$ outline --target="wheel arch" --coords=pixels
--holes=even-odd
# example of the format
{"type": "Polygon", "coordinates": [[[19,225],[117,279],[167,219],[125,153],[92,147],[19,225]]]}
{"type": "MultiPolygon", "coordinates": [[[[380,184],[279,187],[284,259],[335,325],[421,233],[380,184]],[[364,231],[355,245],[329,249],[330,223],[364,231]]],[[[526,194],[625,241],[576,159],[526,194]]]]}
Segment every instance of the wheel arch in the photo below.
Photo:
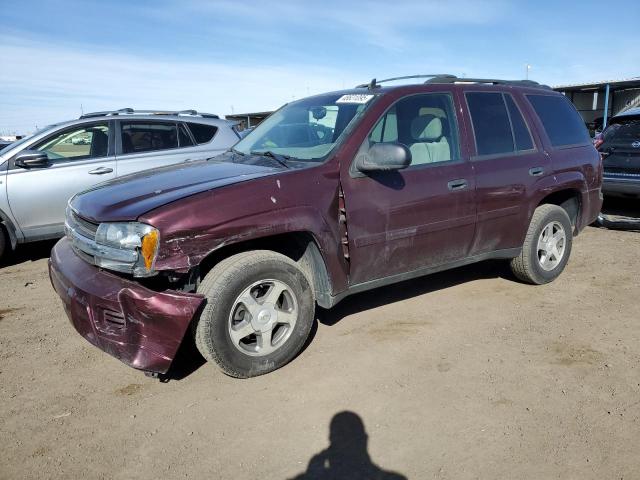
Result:
{"type": "Polygon", "coordinates": [[[203,278],[215,266],[223,260],[235,254],[253,250],[270,250],[286,256],[295,261],[306,274],[313,288],[316,301],[322,308],[327,308],[331,305],[332,283],[323,253],[315,236],[310,231],[297,231],[256,238],[224,245],[210,252],[199,264],[199,277],[203,278]]]}
{"type": "Polygon", "coordinates": [[[568,188],[566,189],[558,190],[546,196],[540,201],[538,205],[549,204],[553,204],[561,207],[566,211],[570,218],[574,227],[575,227],[577,221],[582,207],[581,194],[580,190],[573,188],[568,188]]]}
{"type": "Polygon", "coordinates": [[[542,205],[547,204],[557,205],[566,211],[570,219],[572,227],[574,231],[574,235],[577,235],[579,228],[579,222],[583,206],[582,203],[582,194],[580,190],[574,186],[557,190],[547,195],[540,200],[537,205],[536,208],[542,205]]]}
{"type": "Polygon", "coordinates": [[[0,229],[3,229],[7,234],[12,249],[15,249],[19,241],[19,236],[20,234],[11,220],[1,209],[0,212],[0,229]]]}

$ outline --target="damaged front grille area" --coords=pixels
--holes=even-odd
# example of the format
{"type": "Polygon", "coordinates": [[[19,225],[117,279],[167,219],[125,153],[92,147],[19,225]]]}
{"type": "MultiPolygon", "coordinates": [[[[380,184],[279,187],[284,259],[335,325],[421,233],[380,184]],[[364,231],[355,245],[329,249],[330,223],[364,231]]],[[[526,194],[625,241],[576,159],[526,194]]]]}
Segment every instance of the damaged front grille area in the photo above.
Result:
{"type": "Polygon", "coordinates": [[[138,261],[138,253],[134,250],[116,248],[96,243],[96,235],[100,226],[83,218],[68,205],[66,214],[65,227],[65,233],[75,253],[84,260],[91,264],[104,267],[104,263],[110,261],[118,262],[133,266],[138,261]]]}
{"type": "Polygon", "coordinates": [[[72,227],[76,229],[77,232],[86,237],[92,240],[95,240],[96,233],[99,225],[88,221],[79,216],[75,211],[71,210],[70,213],[70,219],[72,223],[72,227]]]}
{"type": "Polygon", "coordinates": [[[70,241],[73,249],[77,255],[90,264],[95,264],[95,256],[84,249],[79,247],[83,240],[93,242],[94,243],[98,225],[88,221],[79,216],[79,215],[68,206],[65,224],[65,234],[70,241]],[[82,237],[81,239],[76,237],[82,237]]]}

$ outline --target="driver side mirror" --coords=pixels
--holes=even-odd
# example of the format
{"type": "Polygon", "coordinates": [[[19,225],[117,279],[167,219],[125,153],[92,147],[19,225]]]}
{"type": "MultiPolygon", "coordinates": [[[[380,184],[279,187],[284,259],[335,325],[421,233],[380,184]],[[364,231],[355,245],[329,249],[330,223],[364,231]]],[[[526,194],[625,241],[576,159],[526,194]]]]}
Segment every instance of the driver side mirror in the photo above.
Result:
{"type": "Polygon", "coordinates": [[[27,169],[32,168],[42,168],[47,167],[50,165],[48,157],[46,153],[37,151],[26,150],[21,152],[16,156],[14,160],[14,164],[19,167],[27,169]]]}
{"type": "Polygon", "coordinates": [[[364,154],[358,156],[356,163],[356,168],[361,172],[365,173],[381,171],[393,171],[407,168],[411,163],[411,152],[405,145],[398,143],[376,143],[364,154]]]}

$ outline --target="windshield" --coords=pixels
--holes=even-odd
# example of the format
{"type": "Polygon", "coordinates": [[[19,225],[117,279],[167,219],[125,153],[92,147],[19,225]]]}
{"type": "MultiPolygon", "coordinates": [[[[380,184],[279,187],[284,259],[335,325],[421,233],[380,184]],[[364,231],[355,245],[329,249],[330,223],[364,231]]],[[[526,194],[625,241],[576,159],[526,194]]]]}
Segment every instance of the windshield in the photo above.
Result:
{"type": "Polygon", "coordinates": [[[49,125],[49,126],[39,129],[33,133],[25,136],[22,138],[5,146],[4,148],[0,149],[0,155],[1,155],[15,148],[29,140],[34,136],[51,128],[56,125],[49,125]]]}
{"type": "Polygon", "coordinates": [[[271,115],[235,146],[234,150],[243,154],[268,152],[305,161],[320,161],[332,150],[347,127],[353,123],[354,119],[361,115],[373,99],[375,95],[357,95],[327,94],[308,98],[288,104],[271,115]]]}

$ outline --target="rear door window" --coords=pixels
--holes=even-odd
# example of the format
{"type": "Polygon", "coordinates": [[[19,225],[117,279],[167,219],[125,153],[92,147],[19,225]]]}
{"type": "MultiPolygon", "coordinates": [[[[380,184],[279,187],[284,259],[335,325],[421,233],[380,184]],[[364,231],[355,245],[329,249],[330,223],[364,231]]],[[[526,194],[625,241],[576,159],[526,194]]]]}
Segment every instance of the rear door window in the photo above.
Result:
{"type": "Polygon", "coordinates": [[[215,135],[217,131],[217,127],[211,125],[194,123],[188,123],[188,126],[197,144],[204,144],[210,142],[215,135]]]}
{"type": "Polygon", "coordinates": [[[477,156],[483,156],[500,155],[533,150],[534,146],[530,131],[520,110],[511,95],[499,92],[467,92],[466,97],[472,121],[476,144],[477,156]]]}
{"type": "Polygon", "coordinates": [[[494,92],[468,92],[466,96],[472,121],[478,156],[503,154],[514,152],[515,146],[509,116],[502,93],[494,92]]]}
{"type": "Polygon", "coordinates": [[[530,132],[520,111],[510,94],[506,94],[504,95],[512,125],[516,150],[523,151],[534,149],[531,137],[530,132]]]}
{"type": "Polygon", "coordinates": [[[561,95],[544,95],[528,94],[526,96],[540,119],[550,141],[553,147],[558,147],[590,144],[590,139],[588,131],[582,118],[575,108],[568,99],[561,95]]]}
{"type": "Polygon", "coordinates": [[[178,147],[178,133],[176,124],[167,122],[121,121],[121,130],[122,150],[124,154],[139,153],[164,150],[173,149],[178,147]]]}

